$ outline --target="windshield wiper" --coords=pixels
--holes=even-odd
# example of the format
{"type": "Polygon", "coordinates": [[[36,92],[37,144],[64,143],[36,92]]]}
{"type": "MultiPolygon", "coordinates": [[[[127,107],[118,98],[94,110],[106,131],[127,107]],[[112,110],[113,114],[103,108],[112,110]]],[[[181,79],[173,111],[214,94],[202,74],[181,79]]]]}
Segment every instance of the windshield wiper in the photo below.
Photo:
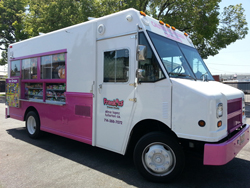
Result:
{"type": "Polygon", "coordinates": [[[208,72],[205,73],[200,76],[200,78],[203,78],[203,81],[208,81],[207,78],[207,76],[208,72]]]}
{"type": "Polygon", "coordinates": [[[196,82],[196,78],[195,78],[190,75],[181,73],[169,72],[169,75],[184,76],[187,76],[195,80],[196,82]]]}

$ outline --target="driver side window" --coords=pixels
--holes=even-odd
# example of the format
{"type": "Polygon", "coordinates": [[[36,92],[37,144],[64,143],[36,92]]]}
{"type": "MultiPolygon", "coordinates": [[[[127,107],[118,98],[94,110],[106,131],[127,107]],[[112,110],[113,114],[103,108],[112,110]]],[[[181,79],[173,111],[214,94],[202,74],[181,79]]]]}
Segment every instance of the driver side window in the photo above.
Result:
{"type": "Polygon", "coordinates": [[[143,78],[141,78],[140,77],[139,82],[155,82],[165,78],[165,77],[162,71],[154,54],[144,34],[145,33],[139,33],[139,44],[141,45],[145,45],[147,48],[147,56],[146,60],[140,61],[138,63],[138,68],[144,70],[143,78]]]}

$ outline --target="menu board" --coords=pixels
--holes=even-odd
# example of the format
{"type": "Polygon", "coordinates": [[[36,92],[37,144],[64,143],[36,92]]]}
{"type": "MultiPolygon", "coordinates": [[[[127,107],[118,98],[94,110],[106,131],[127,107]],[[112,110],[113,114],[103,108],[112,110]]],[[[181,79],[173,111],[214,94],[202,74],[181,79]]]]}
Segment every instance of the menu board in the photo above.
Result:
{"type": "Polygon", "coordinates": [[[10,107],[14,107],[19,108],[20,106],[19,100],[20,96],[20,82],[19,78],[14,78],[12,79],[6,79],[6,105],[10,107]]]}

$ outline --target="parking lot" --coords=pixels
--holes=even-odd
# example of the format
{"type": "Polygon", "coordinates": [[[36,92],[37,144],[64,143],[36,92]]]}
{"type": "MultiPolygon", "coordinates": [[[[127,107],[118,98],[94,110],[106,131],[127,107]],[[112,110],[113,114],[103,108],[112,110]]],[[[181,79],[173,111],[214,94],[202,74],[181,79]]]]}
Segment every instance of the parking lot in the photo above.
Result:
{"type": "MultiPolygon", "coordinates": [[[[234,160],[223,166],[202,166],[202,160],[198,157],[193,155],[187,154],[186,161],[186,166],[182,175],[178,180],[172,183],[164,184],[160,184],[149,182],[141,177],[136,170],[130,157],[124,156],[82,143],[58,136],[46,133],[43,138],[36,140],[31,139],[26,135],[24,122],[11,119],[5,119],[5,107],[4,103],[0,103],[0,188],[17,188],[22,187],[26,188],[37,187],[97,187],[115,187],[119,188],[132,187],[144,187],[192,188],[212,188],[223,187],[232,188],[250,188],[250,144],[246,145],[234,160]]],[[[250,117],[250,106],[247,106],[247,116],[250,117]]]]}

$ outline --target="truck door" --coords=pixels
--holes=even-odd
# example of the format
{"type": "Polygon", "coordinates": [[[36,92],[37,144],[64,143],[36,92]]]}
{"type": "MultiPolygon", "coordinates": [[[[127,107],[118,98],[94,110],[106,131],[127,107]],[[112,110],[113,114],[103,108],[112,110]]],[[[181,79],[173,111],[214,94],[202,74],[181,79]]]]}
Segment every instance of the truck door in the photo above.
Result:
{"type": "Polygon", "coordinates": [[[124,153],[124,144],[132,119],[133,110],[135,105],[135,88],[133,84],[135,81],[136,59],[136,47],[137,41],[135,35],[130,35],[97,41],[97,74],[96,119],[96,132],[95,136],[96,140],[96,146],[120,153],[124,153]]]}

